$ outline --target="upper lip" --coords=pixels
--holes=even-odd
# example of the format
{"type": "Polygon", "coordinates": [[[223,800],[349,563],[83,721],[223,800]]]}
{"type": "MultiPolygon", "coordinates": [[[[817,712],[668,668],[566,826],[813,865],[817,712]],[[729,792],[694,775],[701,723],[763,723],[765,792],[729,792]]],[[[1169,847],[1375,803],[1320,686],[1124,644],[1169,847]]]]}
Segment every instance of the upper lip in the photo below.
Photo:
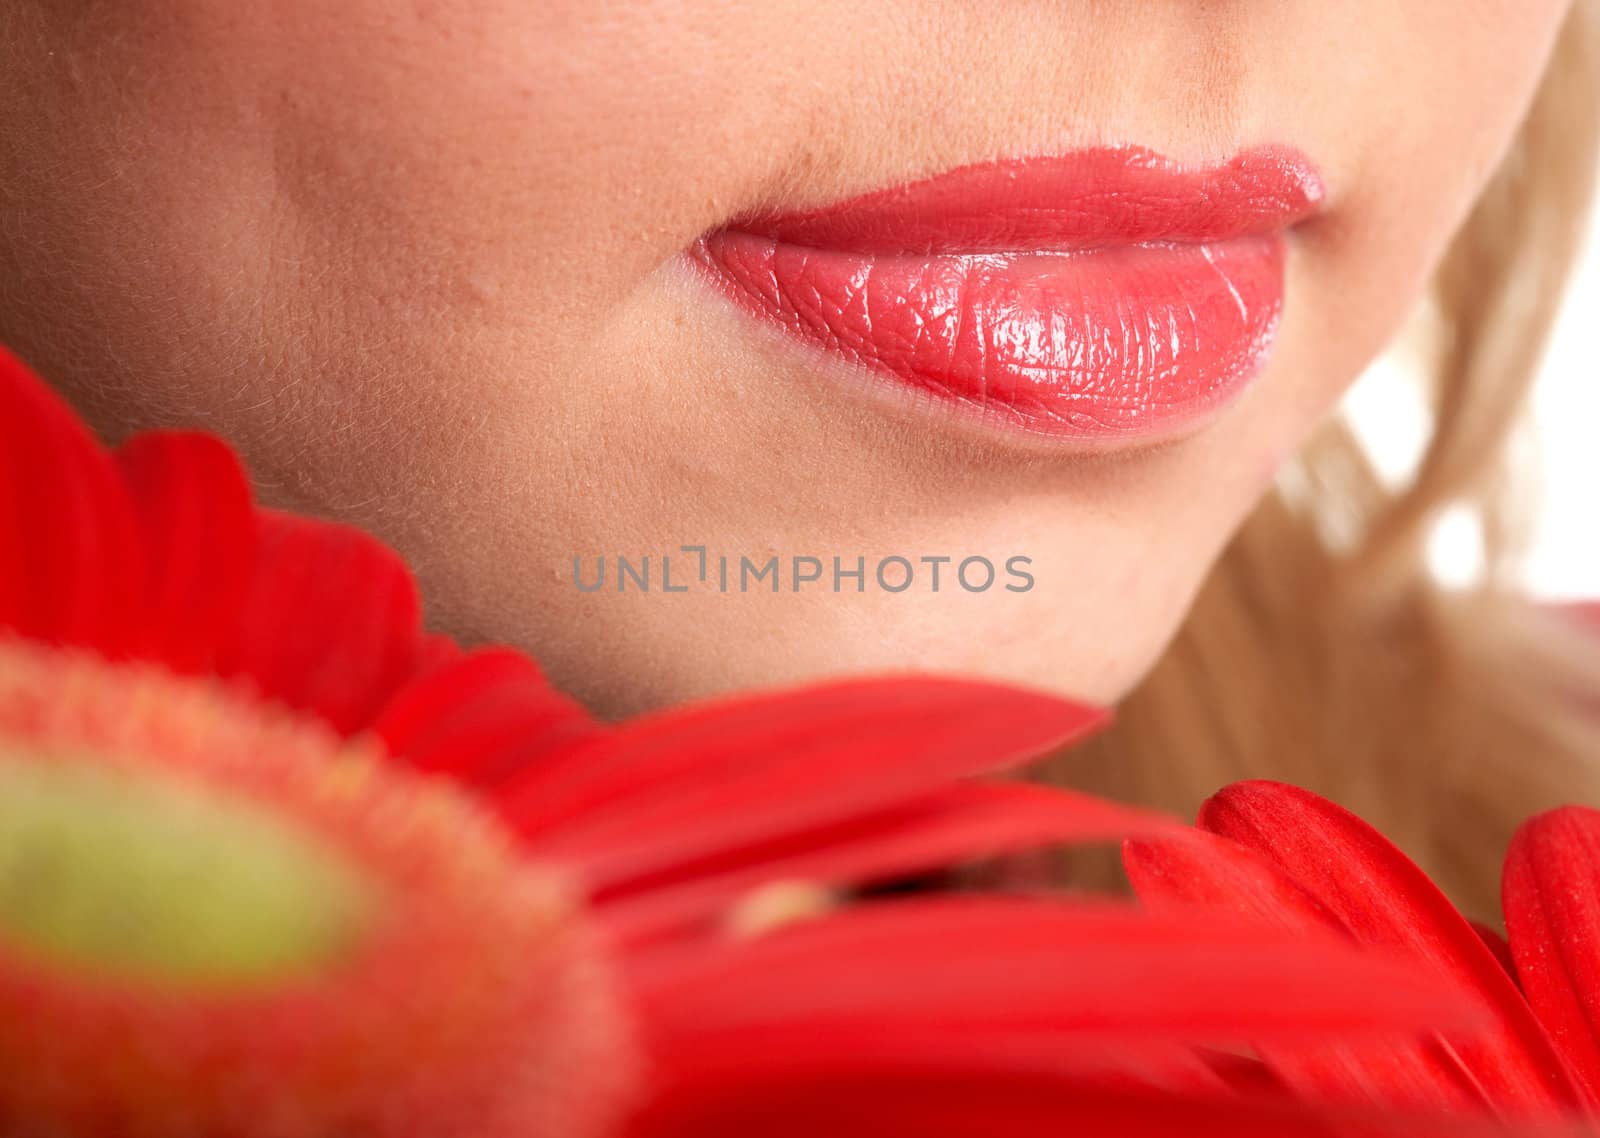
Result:
{"type": "Polygon", "coordinates": [[[792,212],[763,211],[735,218],[725,228],[763,236],[790,246],[843,249],[864,253],[970,254],[1077,250],[1154,242],[1205,244],[1282,230],[1319,211],[1326,195],[1323,182],[1309,159],[1291,147],[1263,146],[1243,151],[1224,164],[1188,168],[1143,147],[1094,148],[1061,156],[1014,158],[962,167],[926,179],[873,192],[818,209],[792,212]]]}

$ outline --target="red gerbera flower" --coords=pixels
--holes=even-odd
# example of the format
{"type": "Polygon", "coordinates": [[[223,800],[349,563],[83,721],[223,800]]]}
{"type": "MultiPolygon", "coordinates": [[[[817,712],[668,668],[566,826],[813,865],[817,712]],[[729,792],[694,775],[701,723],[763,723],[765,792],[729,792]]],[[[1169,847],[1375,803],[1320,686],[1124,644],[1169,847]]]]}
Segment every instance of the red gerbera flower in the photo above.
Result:
{"type": "Polygon", "coordinates": [[[0,651],[0,1128],[105,1135],[559,1136],[793,1133],[806,1122],[866,1135],[896,1117],[921,1134],[1056,1134],[1065,1116],[1117,1126],[1116,1133],[1290,1133],[1306,1112],[1235,1093],[1236,1063],[1191,1044],[1372,1035],[1437,1023],[1464,1028],[1481,1015],[1456,985],[1343,943],[1062,901],[950,899],[871,906],[796,925],[794,898],[1042,842],[1172,833],[1168,820],[1069,793],[973,780],[1094,727],[1100,714],[1035,693],[961,681],[891,678],[716,702],[606,728],[551,688],[527,658],[502,648],[467,652],[423,632],[414,584],[392,553],[353,530],[255,509],[232,453],[203,435],[156,433],[108,453],[11,357],[0,355],[0,651]],[[1351,1000],[1350,988],[1403,994],[1351,1000]]]}
{"type": "Polygon", "coordinates": [[[1536,817],[1521,827],[1510,848],[1504,875],[1504,908],[1509,939],[1469,923],[1405,855],[1357,816],[1305,790],[1272,782],[1248,782],[1229,786],[1205,804],[1198,824],[1208,833],[1130,842],[1124,861],[1139,896],[1156,911],[1186,911],[1196,903],[1288,930],[1333,931],[1358,943],[1403,951],[1436,975],[1449,976],[1474,989],[1494,1014],[1489,1028],[1466,1032],[1436,1031],[1384,1043],[1346,1041],[1312,1048],[1263,1044],[1257,1050],[1267,1071],[1286,1091],[1312,1102],[1359,1102],[1433,1111],[1439,1119],[1569,1120],[1588,1129],[1600,1109],[1600,1018],[1600,812],[1574,806],[1536,817]]]}

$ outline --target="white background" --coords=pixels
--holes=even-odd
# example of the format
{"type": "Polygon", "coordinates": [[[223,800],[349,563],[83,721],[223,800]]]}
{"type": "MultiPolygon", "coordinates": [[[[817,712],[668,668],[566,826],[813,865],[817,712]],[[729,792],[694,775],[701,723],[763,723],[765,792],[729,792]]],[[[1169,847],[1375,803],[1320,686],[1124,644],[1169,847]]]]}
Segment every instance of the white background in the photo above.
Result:
{"type": "Polygon", "coordinates": [[[1541,451],[1541,467],[1544,483],[1538,540],[1529,569],[1529,585],[1541,594],[1600,599],[1600,454],[1600,245],[1591,226],[1591,237],[1535,394],[1534,412],[1541,451]]]}
{"type": "MultiPolygon", "coordinates": [[[[1532,472],[1538,490],[1533,549],[1525,567],[1525,585],[1539,597],[1600,599],[1600,248],[1593,227],[1534,394],[1532,472]]],[[[1426,417],[1419,398],[1389,364],[1380,364],[1359,382],[1346,402],[1346,410],[1369,445],[1379,468],[1397,475],[1406,470],[1426,429],[1426,417]]],[[[1435,570],[1449,583],[1470,581],[1481,557],[1476,529],[1467,519],[1445,515],[1436,531],[1430,549],[1435,570]]]]}

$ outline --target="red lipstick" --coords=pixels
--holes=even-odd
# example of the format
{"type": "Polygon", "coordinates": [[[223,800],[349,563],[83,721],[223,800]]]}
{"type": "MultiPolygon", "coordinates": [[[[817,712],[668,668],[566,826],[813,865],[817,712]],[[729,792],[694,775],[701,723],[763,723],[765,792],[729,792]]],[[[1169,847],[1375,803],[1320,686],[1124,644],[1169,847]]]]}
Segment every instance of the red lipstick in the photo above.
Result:
{"type": "Polygon", "coordinates": [[[1191,169],[1139,148],[1095,149],[1059,157],[1016,159],[966,167],[813,211],[746,215],[698,240],[691,255],[741,306],[810,344],[846,358],[899,386],[949,402],[992,422],[1033,433],[1088,440],[1141,439],[1169,434],[1223,405],[1259,371],[1270,349],[1282,307],[1286,233],[1319,209],[1325,192],[1307,158],[1284,147],[1247,150],[1222,166],[1191,169]]]}

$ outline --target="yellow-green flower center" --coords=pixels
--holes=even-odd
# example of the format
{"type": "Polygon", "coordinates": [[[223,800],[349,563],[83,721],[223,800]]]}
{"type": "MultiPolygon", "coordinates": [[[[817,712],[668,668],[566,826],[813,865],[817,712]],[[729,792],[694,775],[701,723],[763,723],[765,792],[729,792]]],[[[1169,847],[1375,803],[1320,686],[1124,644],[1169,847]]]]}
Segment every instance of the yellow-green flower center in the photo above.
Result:
{"type": "Polygon", "coordinates": [[[268,809],[151,772],[60,758],[42,760],[12,753],[0,742],[0,943],[44,961],[114,979],[189,986],[248,986],[317,972],[339,957],[366,925],[374,899],[367,885],[328,844],[280,822],[268,809]]]}

